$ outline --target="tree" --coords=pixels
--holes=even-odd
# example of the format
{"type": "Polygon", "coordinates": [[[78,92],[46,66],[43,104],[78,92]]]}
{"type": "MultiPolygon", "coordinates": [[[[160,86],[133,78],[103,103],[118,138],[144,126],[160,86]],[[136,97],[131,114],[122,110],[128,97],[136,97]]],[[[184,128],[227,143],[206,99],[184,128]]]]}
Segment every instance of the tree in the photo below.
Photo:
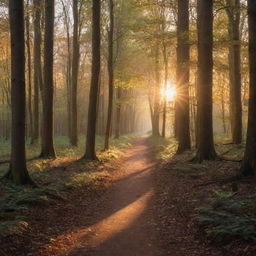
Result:
{"type": "Polygon", "coordinates": [[[230,118],[231,124],[232,142],[239,145],[242,141],[242,113],[241,90],[241,57],[240,34],[240,0],[230,0],[226,2],[227,8],[225,8],[227,13],[228,19],[228,27],[230,43],[229,50],[229,65],[230,87],[230,118]]]}
{"type": "MultiPolygon", "coordinates": [[[[164,41],[163,40],[162,52],[163,50],[164,67],[164,90],[166,93],[168,82],[168,58],[166,42],[164,41]]],[[[164,95],[163,104],[163,115],[162,132],[162,137],[165,138],[166,136],[166,128],[167,110],[167,97],[168,96],[164,95]]]]}
{"type": "Polygon", "coordinates": [[[198,0],[198,75],[197,98],[197,119],[198,125],[197,136],[197,151],[196,160],[200,162],[204,160],[212,160],[216,158],[216,154],[214,146],[213,133],[213,122],[212,117],[213,107],[212,96],[213,74],[213,6],[213,0],[198,0]]]}
{"type": "Polygon", "coordinates": [[[100,47],[101,43],[100,27],[101,5],[101,0],[94,0],[92,6],[92,57],[91,80],[89,100],[88,117],[87,127],[86,146],[86,150],[84,158],[88,160],[97,160],[95,148],[96,131],[97,109],[98,96],[99,88],[100,75],[101,57],[100,47]]]}
{"type": "Polygon", "coordinates": [[[29,0],[27,0],[26,7],[25,24],[26,35],[26,39],[27,59],[27,66],[28,74],[27,72],[28,91],[28,102],[27,106],[28,112],[28,134],[32,139],[33,129],[33,121],[32,102],[32,74],[31,55],[30,36],[30,21],[29,4],[29,0]]]}
{"type": "Polygon", "coordinates": [[[40,0],[34,0],[33,4],[34,6],[34,97],[33,112],[34,114],[33,119],[34,123],[33,126],[32,143],[37,142],[39,138],[39,92],[42,88],[43,84],[42,77],[41,53],[41,9],[40,0]]]}
{"type": "Polygon", "coordinates": [[[73,46],[72,67],[72,73],[71,94],[71,128],[70,139],[71,145],[76,146],[77,146],[78,141],[77,128],[77,87],[78,81],[79,61],[79,51],[80,51],[78,35],[79,18],[78,7],[78,0],[73,0],[73,16],[74,20],[73,29],[73,46]]]}
{"type": "Polygon", "coordinates": [[[113,54],[113,46],[114,38],[113,40],[114,32],[114,4],[113,0],[109,0],[109,15],[110,23],[109,21],[108,41],[108,66],[109,86],[109,90],[108,109],[107,124],[106,128],[105,141],[104,149],[107,150],[109,149],[109,141],[111,133],[111,126],[113,109],[113,105],[114,87],[114,75],[113,54]]]}
{"type": "Polygon", "coordinates": [[[191,148],[190,135],[189,97],[189,61],[190,57],[189,34],[189,0],[178,0],[178,10],[177,33],[177,72],[176,77],[177,83],[177,91],[176,102],[175,107],[177,108],[176,112],[177,124],[177,136],[179,144],[177,153],[180,153],[191,148]]]}
{"type": "Polygon", "coordinates": [[[241,169],[241,173],[245,176],[255,175],[256,171],[256,129],[256,71],[256,29],[255,31],[256,23],[256,0],[248,0],[248,18],[249,40],[249,80],[250,78],[249,87],[249,102],[248,121],[247,136],[245,154],[243,160],[241,169]]]}
{"type": "MultiPolygon", "coordinates": [[[[168,49],[168,43],[170,43],[170,38],[168,34],[168,26],[166,25],[167,21],[167,17],[170,11],[168,7],[167,6],[166,0],[163,1],[157,4],[160,6],[158,7],[159,11],[160,21],[160,27],[161,35],[162,41],[161,39],[163,61],[164,69],[163,91],[167,93],[168,85],[169,66],[168,49]]],[[[162,132],[161,136],[165,139],[166,133],[167,113],[167,94],[166,96],[164,92],[162,103],[163,107],[162,126],[162,132]]]]}
{"type": "Polygon", "coordinates": [[[66,33],[67,49],[66,71],[65,73],[66,79],[66,84],[67,98],[66,96],[67,102],[67,123],[68,127],[67,131],[70,142],[71,142],[71,87],[71,69],[72,63],[70,35],[70,22],[69,13],[68,9],[63,0],[61,0],[64,17],[64,21],[66,33]]]}
{"type": "Polygon", "coordinates": [[[152,124],[153,124],[152,128],[152,132],[153,136],[160,136],[159,124],[160,118],[160,80],[159,59],[159,47],[158,44],[155,48],[155,79],[154,96],[153,115],[153,119],[152,124]]]}
{"type": "Polygon", "coordinates": [[[114,137],[115,139],[119,139],[120,135],[121,116],[122,104],[122,97],[123,91],[121,86],[118,86],[116,89],[116,101],[117,101],[115,105],[116,105],[116,112],[115,129],[115,135],[114,137]]]}
{"type": "Polygon", "coordinates": [[[11,147],[11,154],[10,171],[6,176],[14,181],[14,183],[18,185],[29,184],[34,184],[31,179],[28,173],[26,165],[25,142],[25,110],[26,106],[25,85],[25,49],[24,26],[24,6],[23,1],[9,0],[9,16],[11,40],[11,97],[12,119],[11,138],[12,142],[11,147]]]}
{"type": "Polygon", "coordinates": [[[44,48],[44,81],[42,93],[43,105],[43,109],[42,132],[42,146],[41,157],[48,158],[55,158],[56,156],[54,148],[53,139],[53,95],[54,91],[53,72],[53,53],[54,41],[53,43],[54,37],[54,20],[55,0],[45,0],[45,25],[44,48]]]}

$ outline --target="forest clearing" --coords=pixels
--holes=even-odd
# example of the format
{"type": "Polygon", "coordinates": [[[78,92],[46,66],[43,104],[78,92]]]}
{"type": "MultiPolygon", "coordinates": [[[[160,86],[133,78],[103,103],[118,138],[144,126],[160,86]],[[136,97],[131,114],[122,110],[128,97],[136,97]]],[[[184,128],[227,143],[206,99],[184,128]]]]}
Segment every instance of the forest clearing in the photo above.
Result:
{"type": "Polygon", "coordinates": [[[218,256],[256,256],[256,29],[256,0],[0,0],[0,256],[218,256]]]}

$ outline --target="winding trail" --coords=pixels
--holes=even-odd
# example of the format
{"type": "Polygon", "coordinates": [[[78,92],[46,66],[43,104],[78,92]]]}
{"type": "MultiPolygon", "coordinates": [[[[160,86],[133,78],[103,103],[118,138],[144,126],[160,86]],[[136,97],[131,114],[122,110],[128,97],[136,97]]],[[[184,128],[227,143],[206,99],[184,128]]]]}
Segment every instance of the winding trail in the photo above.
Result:
{"type": "Polygon", "coordinates": [[[135,140],[132,148],[126,150],[125,155],[120,162],[118,174],[114,178],[114,186],[105,194],[101,204],[101,210],[96,215],[97,222],[84,230],[79,236],[79,248],[74,248],[68,256],[122,256],[154,256],[163,255],[158,247],[157,234],[157,227],[154,218],[154,210],[153,206],[154,196],[154,177],[153,172],[156,164],[152,155],[151,149],[147,144],[147,138],[143,137],[135,140]]]}

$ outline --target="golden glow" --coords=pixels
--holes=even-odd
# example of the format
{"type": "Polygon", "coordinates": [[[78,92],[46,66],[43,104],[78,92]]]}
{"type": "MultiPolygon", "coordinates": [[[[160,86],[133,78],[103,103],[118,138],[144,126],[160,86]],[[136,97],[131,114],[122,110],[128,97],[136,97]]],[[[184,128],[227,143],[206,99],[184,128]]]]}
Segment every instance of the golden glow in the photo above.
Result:
{"type": "Polygon", "coordinates": [[[152,198],[154,194],[153,188],[149,190],[139,197],[134,201],[113,213],[109,216],[95,224],[89,227],[77,228],[77,230],[73,230],[72,233],[64,235],[62,233],[60,236],[51,239],[51,243],[45,246],[45,248],[55,248],[55,244],[62,243],[62,250],[69,252],[73,250],[77,247],[77,241],[80,241],[80,243],[88,244],[94,248],[95,248],[106,241],[110,239],[119,233],[133,225],[136,221],[143,213],[147,207],[149,202],[152,198]],[[66,239],[64,244],[63,242],[63,238],[65,239],[65,236],[71,239],[66,239]]]}
{"type": "Polygon", "coordinates": [[[169,81],[167,81],[167,84],[166,89],[163,83],[161,90],[161,93],[162,97],[166,99],[167,101],[171,101],[170,102],[175,100],[176,94],[176,89],[174,85],[169,81]]]}

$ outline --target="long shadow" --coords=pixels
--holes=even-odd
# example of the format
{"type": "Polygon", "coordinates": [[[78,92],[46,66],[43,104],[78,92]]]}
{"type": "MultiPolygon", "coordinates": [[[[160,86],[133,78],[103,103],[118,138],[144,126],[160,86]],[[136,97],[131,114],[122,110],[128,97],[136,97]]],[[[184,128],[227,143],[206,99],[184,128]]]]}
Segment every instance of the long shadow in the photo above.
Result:
{"type": "Polygon", "coordinates": [[[125,228],[120,230],[114,234],[109,236],[101,242],[95,245],[86,243],[92,238],[88,234],[82,237],[81,238],[85,245],[81,247],[72,249],[68,256],[166,256],[166,253],[162,251],[162,249],[157,246],[158,236],[157,229],[157,225],[154,217],[155,211],[153,201],[154,203],[154,198],[151,198],[147,203],[143,211],[130,225],[125,228]],[[152,232],[153,229],[156,232],[152,232]]]}
{"type": "MultiPolygon", "coordinates": [[[[133,204],[140,200],[153,190],[153,180],[152,173],[154,165],[153,160],[151,163],[151,153],[149,149],[144,147],[144,148],[136,150],[131,156],[124,158],[125,163],[128,163],[128,169],[130,164],[135,164],[143,158],[142,162],[147,166],[141,170],[140,164],[136,167],[134,172],[127,175],[118,180],[104,195],[99,201],[98,199],[96,206],[92,207],[92,212],[83,213],[91,218],[86,218],[85,225],[78,224],[73,226],[73,232],[81,233],[78,239],[86,244],[89,238],[86,230],[110,218],[114,218],[121,212],[125,211],[126,208],[133,207],[133,204]],[[83,233],[87,233],[84,236],[83,233]]],[[[149,234],[145,239],[145,232],[152,230],[154,223],[152,219],[148,219],[147,216],[150,216],[151,207],[150,207],[152,199],[150,197],[145,203],[141,212],[131,222],[128,226],[118,229],[112,234],[110,233],[106,239],[95,248],[90,248],[90,246],[86,246],[83,248],[73,250],[70,255],[78,255],[76,256],[90,255],[89,252],[93,255],[113,255],[113,249],[116,253],[115,255],[136,255],[134,254],[129,254],[129,249],[126,254],[122,251],[125,246],[130,245],[130,251],[135,249],[138,253],[141,251],[141,255],[158,255],[151,250],[152,240],[149,234]],[[136,233],[137,241],[134,241],[133,236],[134,231],[136,233]],[[115,249],[117,240],[119,247],[115,249]],[[148,251],[151,252],[154,254],[149,254],[148,251]],[[137,246],[141,244],[145,246],[137,246]],[[105,253],[101,254],[102,250],[105,253]],[[143,253],[142,251],[147,250],[143,253]]],[[[100,232],[104,232],[104,230],[100,230],[100,232]]],[[[130,216],[124,216],[125,218],[130,216]]]]}
{"type": "Polygon", "coordinates": [[[89,221],[85,227],[92,226],[97,223],[106,218],[114,214],[120,210],[131,204],[139,198],[146,194],[152,187],[148,186],[141,185],[148,182],[149,176],[151,176],[150,168],[146,168],[143,170],[129,175],[117,181],[117,183],[107,191],[105,193],[103,197],[97,203],[98,209],[93,209],[95,210],[93,218],[89,221]],[[103,203],[109,199],[114,201],[115,206],[107,209],[106,208],[102,209],[103,203]],[[133,193],[126,193],[130,191],[133,193]],[[120,187],[123,189],[120,191],[120,187]],[[118,189],[118,195],[116,192],[118,189]],[[122,200],[119,200],[121,196],[122,200]],[[118,200],[118,203],[115,201],[118,200]]]}
{"type": "MultiPolygon", "coordinates": [[[[142,158],[145,166],[137,166],[134,172],[130,173],[120,179],[112,186],[105,190],[104,194],[99,196],[97,194],[93,199],[89,199],[88,204],[84,204],[84,199],[81,194],[81,199],[76,201],[66,209],[56,207],[49,219],[47,208],[41,209],[41,213],[37,220],[40,221],[41,236],[38,238],[45,248],[52,243],[48,243],[48,238],[55,238],[62,237],[69,234],[82,232],[90,227],[91,227],[117,213],[135,202],[140,198],[146,195],[153,187],[152,173],[154,165],[154,161],[151,162],[152,157],[149,148],[143,147],[139,147],[132,155],[124,158],[125,163],[134,164],[142,158]],[[72,226],[68,222],[72,222],[72,226]]],[[[90,250],[95,253],[95,249],[101,251],[115,245],[116,241],[122,245],[125,240],[130,244],[151,243],[151,241],[145,242],[147,241],[132,241],[132,231],[137,233],[142,229],[150,228],[146,224],[146,220],[151,207],[150,207],[152,199],[149,199],[145,205],[144,209],[138,217],[131,222],[129,226],[112,235],[102,243],[98,245],[98,248],[84,248],[81,250],[88,251],[84,254],[74,249],[70,255],[80,255],[78,256],[89,255],[90,250]]],[[[22,248],[17,255],[22,256],[26,255],[31,251],[27,251],[22,248]]],[[[83,240],[86,239],[86,234],[84,238],[82,235],[79,239],[83,240]]],[[[112,255],[114,254],[107,254],[91,254],[94,255],[112,255]]],[[[141,256],[152,255],[140,253],[141,256]]],[[[134,147],[141,144],[140,143],[135,143],[134,147]]],[[[26,244],[31,244],[31,241],[27,241],[26,244]]],[[[121,253],[116,255],[120,256],[125,254],[121,253]]],[[[142,235],[140,239],[145,239],[142,235]]],[[[123,164],[122,169],[126,167],[123,164]]],[[[32,255],[37,255],[38,249],[37,252],[32,255]]],[[[134,254],[126,254],[129,255],[136,255],[134,254]]]]}
{"type": "Polygon", "coordinates": [[[156,230],[156,224],[154,220],[153,195],[152,193],[140,206],[136,214],[136,203],[140,204],[144,197],[145,197],[152,192],[154,186],[152,173],[154,165],[152,161],[147,161],[152,158],[150,150],[146,148],[142,151],[138,150],[131,156],[125,158],[125,162],[136,161],[142,158],[147,166],[146,168],[134,172],[119,180],[110,192],[109,195],[112,201],[104,211],[86,227],[92,227],[95,233],[91,232],[87,232],[79,238],[79,243],[85,245],[79,248],[75,248],[70,252],[69,256],[85,256],[89,255],[106,256],[132,256],[140,255],[155,256],[164,255],[156,245],[157,236],[156,235],[157,232],[151,232],[156,230]],[[129,219],[130,210],[135,216],[130,222],[126,219],[129,219]],[[123,226],[123,220],[128,223],[123,226]],[[116,225],[119,227],[112,227],[116,225]],[[134,156],[137,152],[138,154],[134,156]]]}

